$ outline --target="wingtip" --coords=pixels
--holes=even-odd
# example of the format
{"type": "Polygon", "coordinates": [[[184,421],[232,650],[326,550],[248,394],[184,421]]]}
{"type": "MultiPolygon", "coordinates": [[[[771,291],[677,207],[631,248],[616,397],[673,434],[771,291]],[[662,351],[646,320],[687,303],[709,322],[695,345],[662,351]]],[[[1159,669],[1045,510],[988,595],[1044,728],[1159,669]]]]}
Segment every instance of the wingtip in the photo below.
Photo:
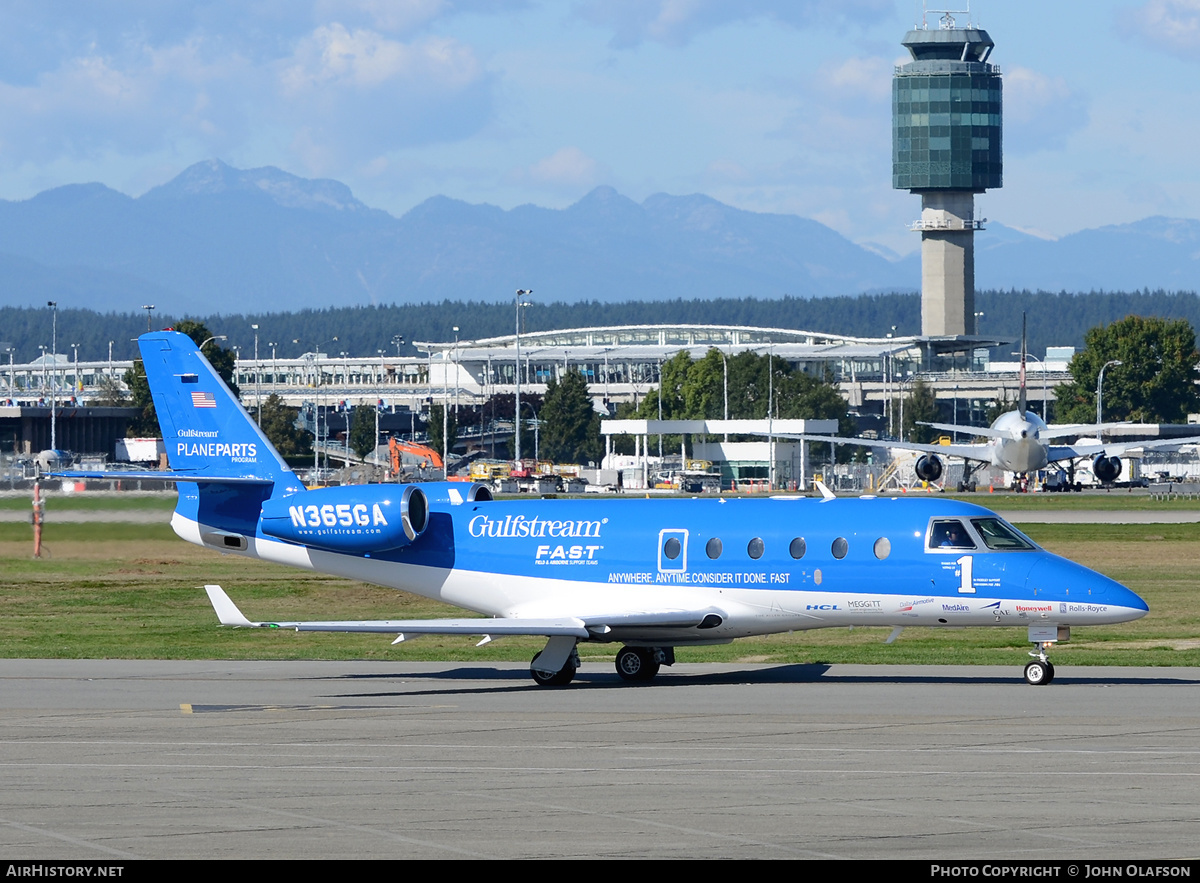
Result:
{"type": "Polygon", "coordinates": [[[205,585],[205,589],[209,599],[222,625],[238,627],[255,627],[257,624],[250,621],[246,618],[219,585],[205,585]]]}

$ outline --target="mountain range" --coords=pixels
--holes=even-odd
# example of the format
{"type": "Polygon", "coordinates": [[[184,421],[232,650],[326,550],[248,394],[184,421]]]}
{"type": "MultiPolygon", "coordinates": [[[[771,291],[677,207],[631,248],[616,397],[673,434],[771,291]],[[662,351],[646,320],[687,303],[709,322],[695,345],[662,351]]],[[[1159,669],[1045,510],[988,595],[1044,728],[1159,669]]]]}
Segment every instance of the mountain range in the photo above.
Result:
{"type": "MultiPolygon", "coordinates": [[[[130,312],[149,302],[168,313],[205,315],[380,304],[507,299],[516,287],[533,287],[539,299],[567,302],[749,297],[822,297],[870,292],[916,290],[920,277],[919,255],[893,260],[808,218],[739,210],[702,195],[652,195],[640,204],[601,186],[561,211],[527,205],[508,210],[436,196],[398,217],[364,205],[339,181],[303,179],[272,167],[241,171],[216,160],[194,164],[172,180],[134,199],[98,183],[62,186],[21,201],[0,201],[0,305],[25,306],[56,299],[61,306],[130,312]]],[[[1200,220],[1159,218],[1083,231],[1051,242],[996,223],[976,238],[976,280],[981,288],[1067,290],[1200,289],[1200,220]]]]}

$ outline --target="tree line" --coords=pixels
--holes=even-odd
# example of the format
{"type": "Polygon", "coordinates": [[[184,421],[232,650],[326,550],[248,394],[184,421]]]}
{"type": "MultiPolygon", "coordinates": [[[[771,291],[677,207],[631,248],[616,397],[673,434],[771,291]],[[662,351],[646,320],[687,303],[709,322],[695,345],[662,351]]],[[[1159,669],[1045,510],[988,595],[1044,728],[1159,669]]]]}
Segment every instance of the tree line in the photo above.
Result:
{"type": "MultiPolygon", "coordinates": [[[[259,357],[270,359],[272,342],[279,357],[295,357],[319,347],[324,352],[362,357],[397,352],[395,338],[402,337],[401,355],[416,356],[413,341],[452,342],[456,325],[463,340],[510,335],[515,327],[514,303],[445,301],[440,303],[334,308],[288,312],[251,312],[232,316],[176,315],[156,312],[150,317],[153,328],[176,327],[185,319],[202,323],[214,334],[227,336],[226,346],[239,348],[242,359],[252,358],[255,340],[253,325],[258,324],[259,357]]],[[[523,330],[530,332],[568,328],[652,324],[721,324],[799,329],[861,337],[882,337],[894,330],[897,335],[920,334],[920,299],[917,293],[883,293],[818,299],[787,297],[779,299],[733,298],[728,299],[566,303],[536,302],[523,312],[523,330]]],[[[1018,339],[1022,314],[1028,314],[1030,351],[1040,356],[1047,345],[1083,346],[1087,330],[1132,315],[1186,320],[1194,327],[1200,325],[1200,296],[1193,292],[1142,291],[1077,293],[1015,290],[977,292],[980,334],[1018,339]]],[[[135,309],[128,313],[101,313],[83,309],[59,309],[58,321],[59,351],[69,356],[75,343],[84,361],[106,360],[111,340],[114,360],[135,358],[135,338],[147,328],[147,313],[135,309]]],[[[50,346],[51,316],[48,307],[0,307],[0,356],[11,346],[17,363],[37,359],[39,345],[50,346]]],[[[1010,346],[996,350],[997,358],[1009,358],[1010,346]]]]}

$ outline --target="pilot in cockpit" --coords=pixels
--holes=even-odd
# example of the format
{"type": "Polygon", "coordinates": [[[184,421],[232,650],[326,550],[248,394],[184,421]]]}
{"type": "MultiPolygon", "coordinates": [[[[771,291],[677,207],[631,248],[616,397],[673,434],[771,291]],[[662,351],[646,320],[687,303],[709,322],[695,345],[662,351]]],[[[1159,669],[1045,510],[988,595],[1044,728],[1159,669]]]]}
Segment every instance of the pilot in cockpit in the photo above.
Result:
{"type": "Polygon", "coordinates": [[[975,545],[966,534],[962,524],[957,521],[943,521],[935,523],[931,537],[931,546],[943,548],[971,548],[975,545]]]}

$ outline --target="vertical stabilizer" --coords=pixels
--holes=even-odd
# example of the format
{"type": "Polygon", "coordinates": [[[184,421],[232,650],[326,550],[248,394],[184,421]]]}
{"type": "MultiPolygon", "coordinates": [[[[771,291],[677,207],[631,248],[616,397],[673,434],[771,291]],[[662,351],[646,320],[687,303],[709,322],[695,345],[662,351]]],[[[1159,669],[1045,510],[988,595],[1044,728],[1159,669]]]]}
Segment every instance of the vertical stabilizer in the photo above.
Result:
{"type": "Polygon", "coordinates": [[[210,364],[190,337],[172,330],[141,335],[138,342],[171,469],[194,478],[251,478],[275,482],[275,495],[304,489],[297,478],[210,364]]]}

